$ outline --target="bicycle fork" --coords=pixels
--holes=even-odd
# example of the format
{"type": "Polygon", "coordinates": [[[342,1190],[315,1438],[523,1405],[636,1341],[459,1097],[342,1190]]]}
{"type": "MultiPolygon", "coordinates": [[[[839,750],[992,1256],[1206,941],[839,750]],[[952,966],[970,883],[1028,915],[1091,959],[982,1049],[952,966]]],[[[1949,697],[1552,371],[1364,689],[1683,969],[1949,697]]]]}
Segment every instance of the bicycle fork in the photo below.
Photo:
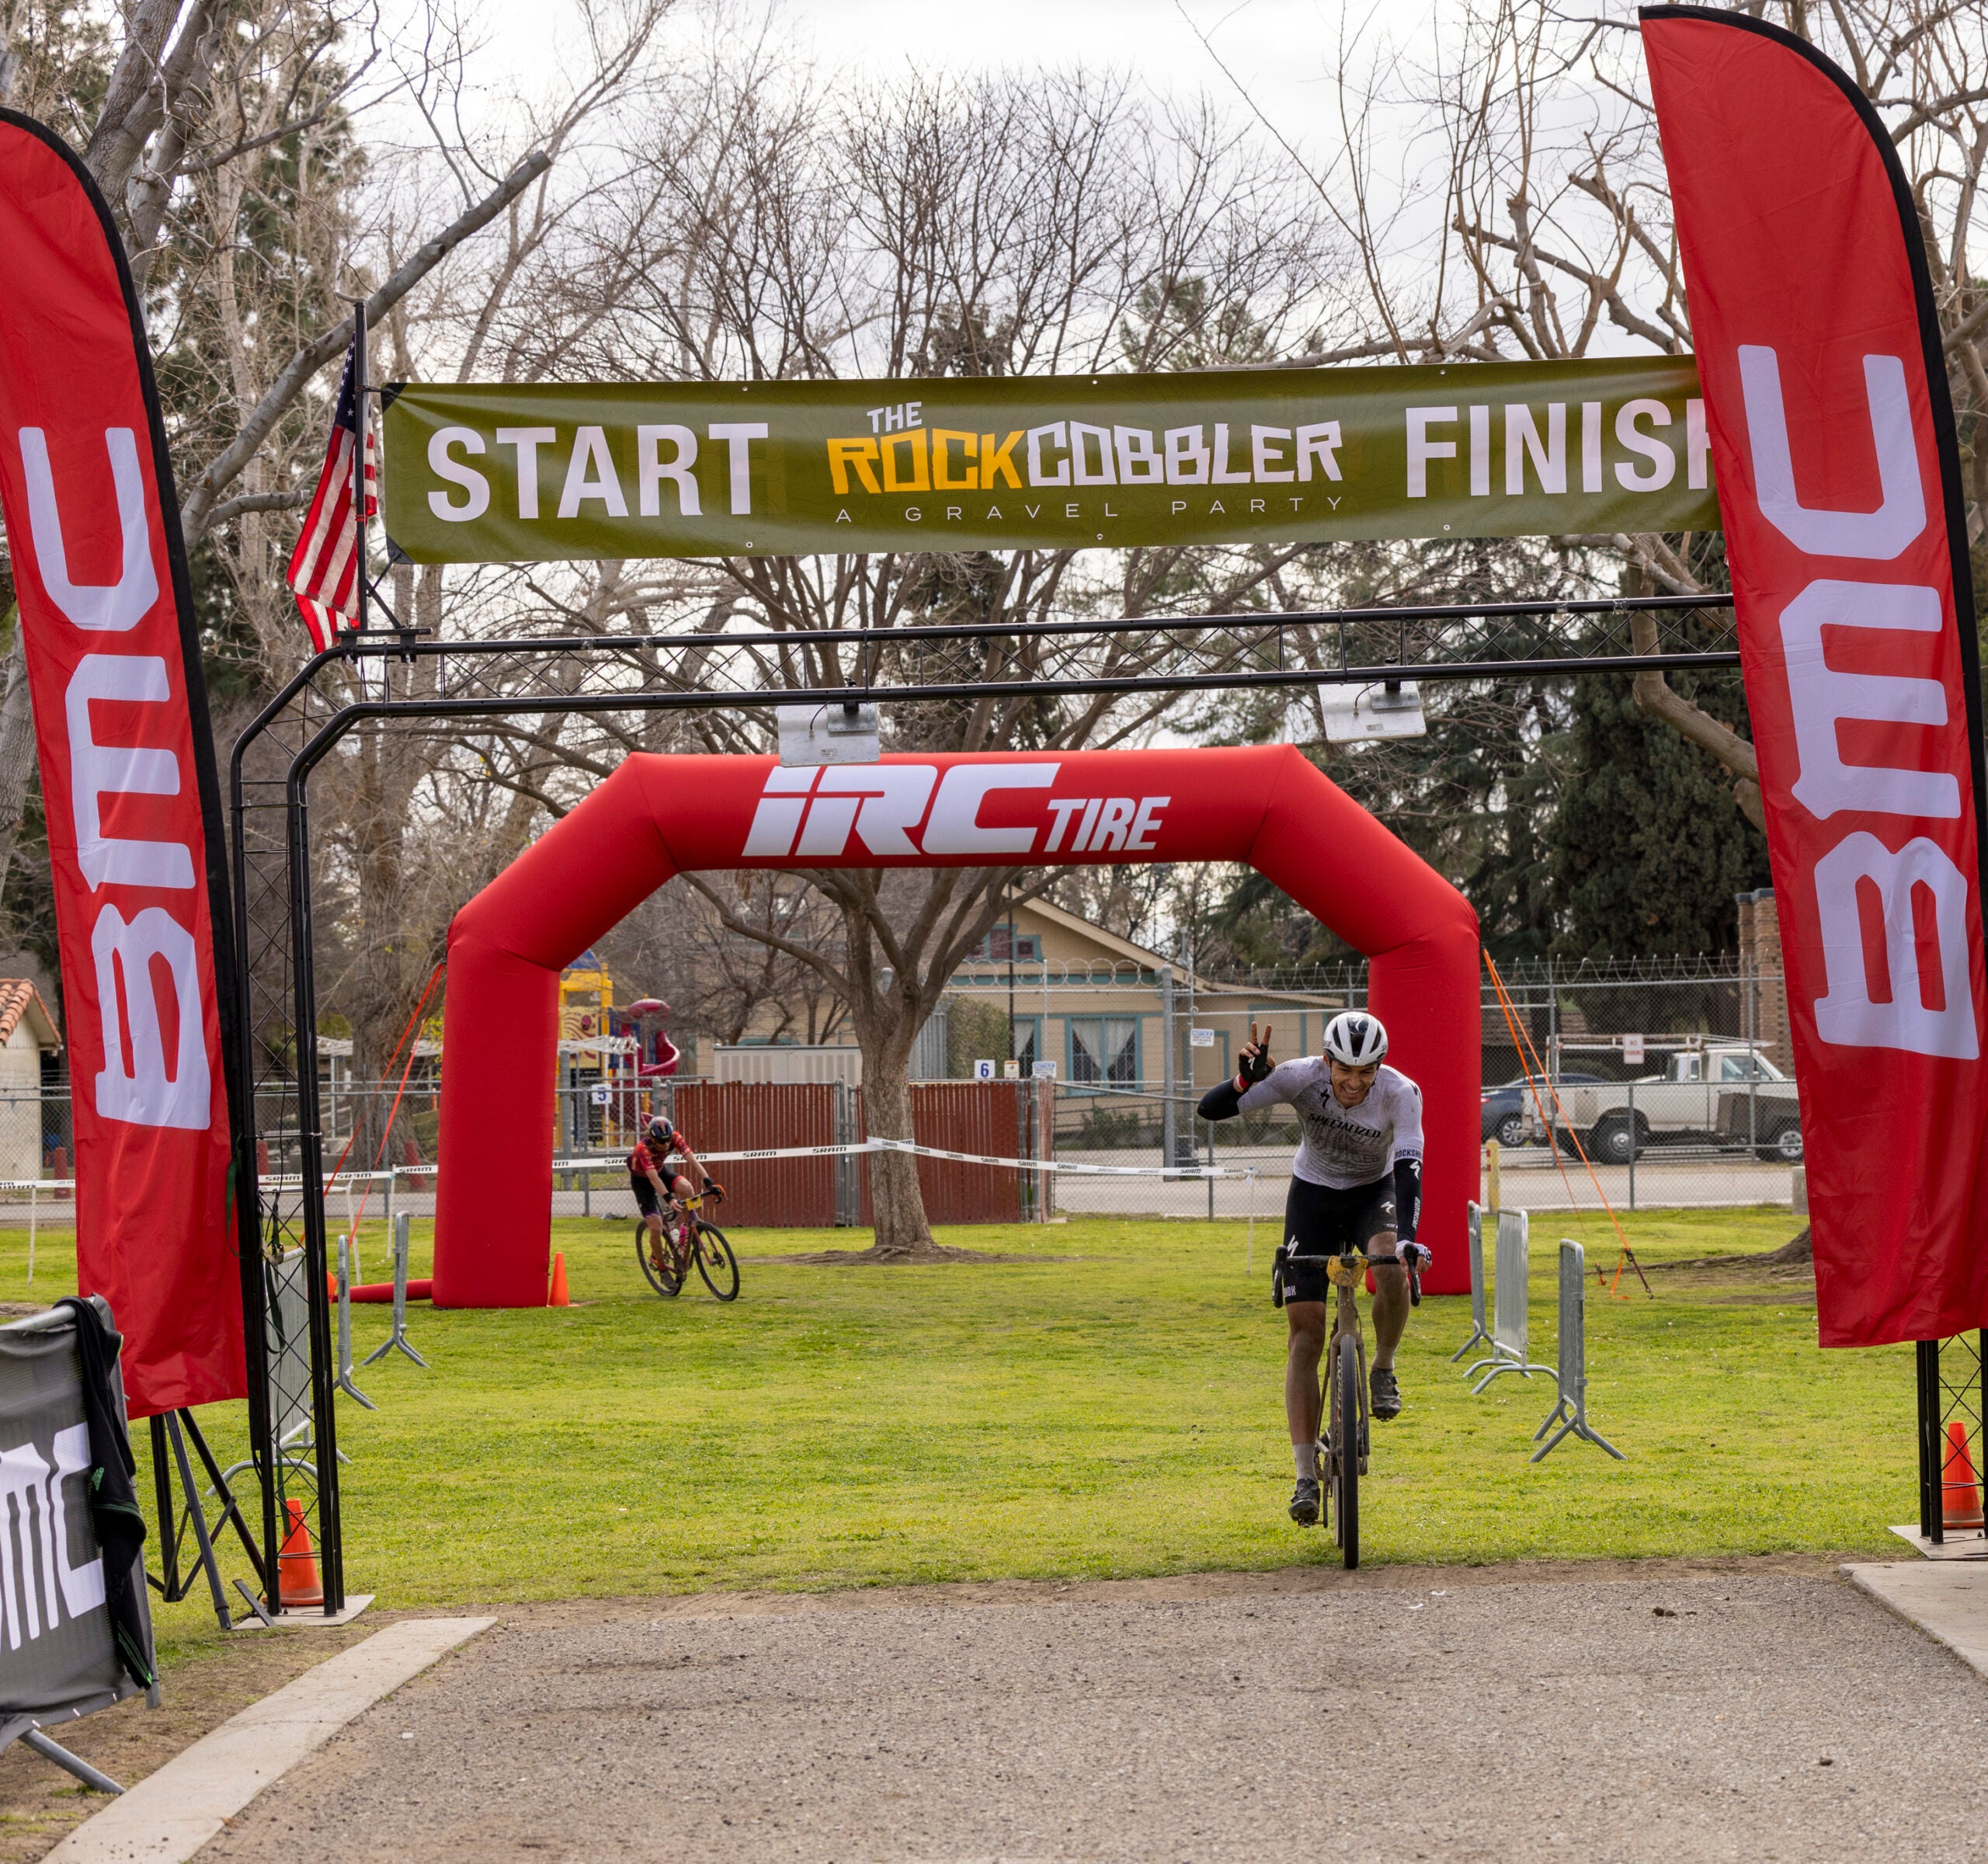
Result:
{"type": "MultiPolygon", "coordinates": [[[[1339,1307],[1323,1360],[1320,1407],[1322,1438],[1329,1450],[1336,1450],[1340,1443],[1340,1422],[1332,1410],[1336,1397],[1336,1372],[1341,1337],[1350,1336],[1356,1348],[1357,1414],[1355,1446],[1359,1474],[1366,1475],[1371,1443],[1368,1372],[1363,1329],[1358,1325],[1357,1315],[1347,1313],[1350,1298],[1343,1290],[1339,1295],[1339,1307]]],[[[1321,1459],[1321,1477],[1325,1473],[1321,1459]]]]}

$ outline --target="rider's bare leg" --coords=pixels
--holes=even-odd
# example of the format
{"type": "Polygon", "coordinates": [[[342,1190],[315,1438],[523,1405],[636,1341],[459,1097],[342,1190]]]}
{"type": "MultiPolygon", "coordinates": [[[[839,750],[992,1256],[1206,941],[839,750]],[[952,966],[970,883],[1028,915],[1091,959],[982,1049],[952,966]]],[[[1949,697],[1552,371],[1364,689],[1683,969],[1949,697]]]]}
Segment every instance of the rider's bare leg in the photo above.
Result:
{"type": "Polygon", "coordinates": [[[1366,1252],[1375,1268],[1373,1308],[1375,1349],[1371,1364],[1375,1370],[1392,1370],[1397,1348],[1406,1330],[1410,1309],[1407,1275],[1397,1258],[1397,1233],[1384,1231],[1370,1239],[1366,1252]]]}
{"type": "Polygon", "coordinates": [[[652,1264],[660,1268],[662,1265],[662,1250],[664,1236],[664,1228],[660,1214],[656,1212],[645,1213],[644,1220],[649,1233],[649,1259],[652,1264]]]}
{"type": "Polygon", "coordinates": [[[1323,1301],[1287,1301],[1285,1307],[1289,1330],[1285,1396],[1291,1443],[1295,1448],[1305,1448],[1318,1440],[1320,1431],[1319,1368],[1325,1344],[1328,1317],[1327,1305],[1323,1301]]]}

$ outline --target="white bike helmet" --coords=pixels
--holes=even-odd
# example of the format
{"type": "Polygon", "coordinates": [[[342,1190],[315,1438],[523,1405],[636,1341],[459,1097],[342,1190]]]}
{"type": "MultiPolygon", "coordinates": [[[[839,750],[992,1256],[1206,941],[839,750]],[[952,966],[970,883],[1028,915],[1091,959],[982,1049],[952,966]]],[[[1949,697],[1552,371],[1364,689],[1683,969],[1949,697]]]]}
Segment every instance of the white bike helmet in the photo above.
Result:
{"type": "Polygon", "coordinates": [[[1388,1033],[1378,1019],[1365,1012],[1347,1011],[1334,1017],[1326,1028],[1324,1045],[1326,1055],[1347,1066],[1357,1068],[1380,1062],[1388,1052],[1388,1033]]]}

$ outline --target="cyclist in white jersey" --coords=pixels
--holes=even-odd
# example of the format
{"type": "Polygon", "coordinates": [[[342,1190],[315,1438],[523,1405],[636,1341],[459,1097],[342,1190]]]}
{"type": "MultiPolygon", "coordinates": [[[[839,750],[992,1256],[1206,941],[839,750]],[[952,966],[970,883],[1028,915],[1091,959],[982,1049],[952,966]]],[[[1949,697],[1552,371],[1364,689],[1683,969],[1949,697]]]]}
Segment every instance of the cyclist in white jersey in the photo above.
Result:
{"type": "Polygon", "coordinates": [[[1319,1364],[1328,1329],[1326,1257],[1354,1248],[1371,1258],[1375,1268],[1373,1315],[1377,1344],[1369,1378],[1372,1416],[1384,1421],[1399,1416],[1402,1405],[1393,1365],[1411,1306],[1401,1249],[1429,1261],[1429,1252],[1415,1241],[1420,1210],[1423,1141],[1420,1089],[1404,1073],[1382,1065],[1388,1038],[1378,1017],[1347,1011],[1328,1024],[1322,1055],[1272,1063],[1268,1028],[1259,1040],[1253,1024],[1236,1077],[1210,1090],[1199,1104],[1199,1116],[1213,1122],[1274,1104],[1289,1104],[1298,1115],[1301,1135],[1286,1206],[1285,1238],[1274,1275],[1274,1300],[1285,1306],[1290,1333],[1284,1393],[1298,1483],[1288,1511],[1302,1525],[1319,1519],[1320,1498],[1313,1453],[1320,1426],[1319,1364]]]}

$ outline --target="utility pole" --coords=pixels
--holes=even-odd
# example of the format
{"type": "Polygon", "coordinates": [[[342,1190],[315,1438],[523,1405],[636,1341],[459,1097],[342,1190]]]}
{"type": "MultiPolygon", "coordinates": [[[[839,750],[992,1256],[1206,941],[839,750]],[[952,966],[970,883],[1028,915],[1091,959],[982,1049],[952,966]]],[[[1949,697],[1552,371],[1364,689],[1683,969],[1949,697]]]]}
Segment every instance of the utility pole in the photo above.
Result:
{"type": "Polygon", "coordinates": [[[1016,999],[1016,932],[1011,878],[1006,888],[1007,932],[1009,948],[1007,958],[1008,1015],[1008,1060],[1017,1059],[1015,1035],[1016,999]]]}
{"type": "MultiPolygon", "coordinates": [[[[1180,1090],[1185,1100],[1192,1101],[1194,1080],[1191,1034],[1194,1014],[1194,979],[1193,955],[1187,927],[1181,928],[1178,944],[1178,958],[1186,982],[1186,1018],[1183,1028],[1174,1037],[1179,1056],[1180,1090]]],[[[1180,1150],[1169,1163],[1191,1165],[1195,1160],[1192,1115],[1180,1122],[1176,1142],[1180,1150]]]]}

